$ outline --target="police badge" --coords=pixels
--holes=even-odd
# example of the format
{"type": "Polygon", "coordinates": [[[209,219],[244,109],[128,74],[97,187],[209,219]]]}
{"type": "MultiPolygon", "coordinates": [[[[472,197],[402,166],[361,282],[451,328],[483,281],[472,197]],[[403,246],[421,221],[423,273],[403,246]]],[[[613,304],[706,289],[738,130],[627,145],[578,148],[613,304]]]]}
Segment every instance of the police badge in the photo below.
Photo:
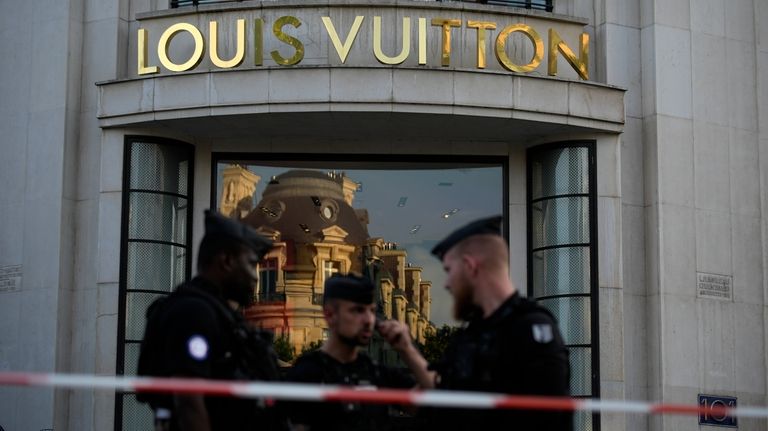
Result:
{"type": "Polygon", "coordinates": [[[544,344],[552,341],[553,337],[552,326],[549,324],[533,324],[532,329],[533,337],[536,342],[544,344]]]}

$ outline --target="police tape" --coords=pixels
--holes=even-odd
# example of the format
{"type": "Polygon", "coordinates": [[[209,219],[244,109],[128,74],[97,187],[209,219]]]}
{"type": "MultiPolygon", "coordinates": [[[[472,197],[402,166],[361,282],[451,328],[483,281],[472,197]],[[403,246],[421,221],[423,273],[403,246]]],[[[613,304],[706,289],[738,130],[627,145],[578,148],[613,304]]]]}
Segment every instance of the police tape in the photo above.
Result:
{"type": "Polygon", "coordinates": [[[102,376],[77,374],[0,372],[0,386],[36,386],[66,389],[85,389],[129,392],[199,394],[245,398],[263,398],[277,400],[323,402],[348,402],[382,404],[396,404],[425,407],[485,409],[516,409],[558,411],[579,411],[595,413],[613,413],[707,415],[718,417],[768,418],[768,407],[746,407],[708,406],[583,398],[504,395],[489,393],[439,390],[413,390],[377,389],[370,387],[351,387],[280,382],[252,382],[173,378],[157,378],[122,376],[102,376]]]}

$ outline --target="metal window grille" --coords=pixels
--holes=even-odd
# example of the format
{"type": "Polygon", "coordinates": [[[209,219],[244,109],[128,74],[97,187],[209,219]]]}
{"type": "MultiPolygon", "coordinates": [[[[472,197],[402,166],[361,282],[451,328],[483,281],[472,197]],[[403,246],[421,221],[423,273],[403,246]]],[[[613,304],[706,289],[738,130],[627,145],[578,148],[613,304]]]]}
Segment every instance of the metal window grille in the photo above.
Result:
{"type": "MultiPolygon", "coordinates": [[[[529,9],[543,10],[549,12],[553,10],[553,0],[461,0],[459,1],[475,2],[524,8],[529,9]]],[[[170,8],[189,7],[196,7],[200,5],[223,3],[239,2],[244,0],[170,0],[170,8]]],[[[440,2],[444,0],[436,0],[440,2]]]]}
{"type": "MultiPolygon", "coordinates": [[[[551,311],[558,320],[562,334],[570,352],[571,374],[571,394],[577,397],[599,397],[598,311],[595,143],[591,142],[571,142],[545,145],[532,148],[527,153],[528,200],[528,296],[551,311]]],[[[599,430],[599,415],[575,414],[574,430],[599,430]]]]}
{"type": "Polygon", "coordinates": [[[243,0],[171,0],[170,3],[171,8],[174,8],[190,6],[196,6],[208,4],[224,3],[235,2],[239,2],[243,0]]]}
{"type": "Polygon", "coordinates": [[[518,7],[529,9],[543,10],[548,12],[552,12],[554,6],[553,3],[554,0],[480,0],[481,3],[518,7]]]}
{"type": "MultiPolygon", "coordinates": [[[[144,331],[146,310],[155,299],[168,295],[175,287],[189,277],[191,272],[191,241],[192,207],[190,196],[193,188],[193,146],[180,142],[156,138],[128,136],[125,141],[124,162],[122,227],[121,247],[117,374],[131,375],[136,373],[139,350],[144,331]]],[[[153,429],[153,415],[148,406],[138,403],[134,394],[117,394],[115,408],[115,430],[153,429]]]]}

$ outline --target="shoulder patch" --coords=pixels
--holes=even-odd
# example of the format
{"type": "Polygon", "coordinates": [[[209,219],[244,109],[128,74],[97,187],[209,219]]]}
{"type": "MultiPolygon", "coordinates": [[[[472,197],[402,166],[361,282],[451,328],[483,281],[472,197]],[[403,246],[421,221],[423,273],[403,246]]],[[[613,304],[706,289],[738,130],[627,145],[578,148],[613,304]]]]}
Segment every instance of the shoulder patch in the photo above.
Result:
{"type": "Polygon", "coordinates": [[[544,344],[551,342],[553,339],[553,330],[551,324],[543,324],[535,324],[531,325],[533,338],[536,342],[544,344]]]}
{"type": "Polygon", "coordinates": [[[191,357],[199,361],[207,359],[209,347],[208,343],[204,337],[200,335],[194,335],[187,341],[188,352],[191,357]]]}

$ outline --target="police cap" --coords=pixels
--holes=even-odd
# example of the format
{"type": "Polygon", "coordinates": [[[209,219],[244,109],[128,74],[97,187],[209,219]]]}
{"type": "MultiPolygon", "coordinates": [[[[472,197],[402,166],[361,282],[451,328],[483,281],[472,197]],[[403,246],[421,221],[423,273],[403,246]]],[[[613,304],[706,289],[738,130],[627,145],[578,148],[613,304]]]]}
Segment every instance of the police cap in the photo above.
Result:
{"type": "Polygon", "coordinates": [[[226,217],[214,211],[205,210],[205,237],[211,237],[228,238],[239,242],[251,249],[261,258],[269,252],[273,246],[270,240],[260,235],[251,227],[241,222],[226,217]]]}
{"type": "Polygon", "coordinates": [[[341,299],[350,301],[361,304],[372,304],[374,301],[374,284],[367,278],[358,276],[351,274],[345,275],[336,275],[326,280],[324,286],[324,303],[330,299],[341,299]]]}
{"type": "Polygon", "coordinates": [[[460,228],[452,233],[435,246],[430,252],[440,259],[453,247],[457,244],[470,236],[487,234],[501,236],[502,216],[496,216],[474,221],[460,228]]]}

